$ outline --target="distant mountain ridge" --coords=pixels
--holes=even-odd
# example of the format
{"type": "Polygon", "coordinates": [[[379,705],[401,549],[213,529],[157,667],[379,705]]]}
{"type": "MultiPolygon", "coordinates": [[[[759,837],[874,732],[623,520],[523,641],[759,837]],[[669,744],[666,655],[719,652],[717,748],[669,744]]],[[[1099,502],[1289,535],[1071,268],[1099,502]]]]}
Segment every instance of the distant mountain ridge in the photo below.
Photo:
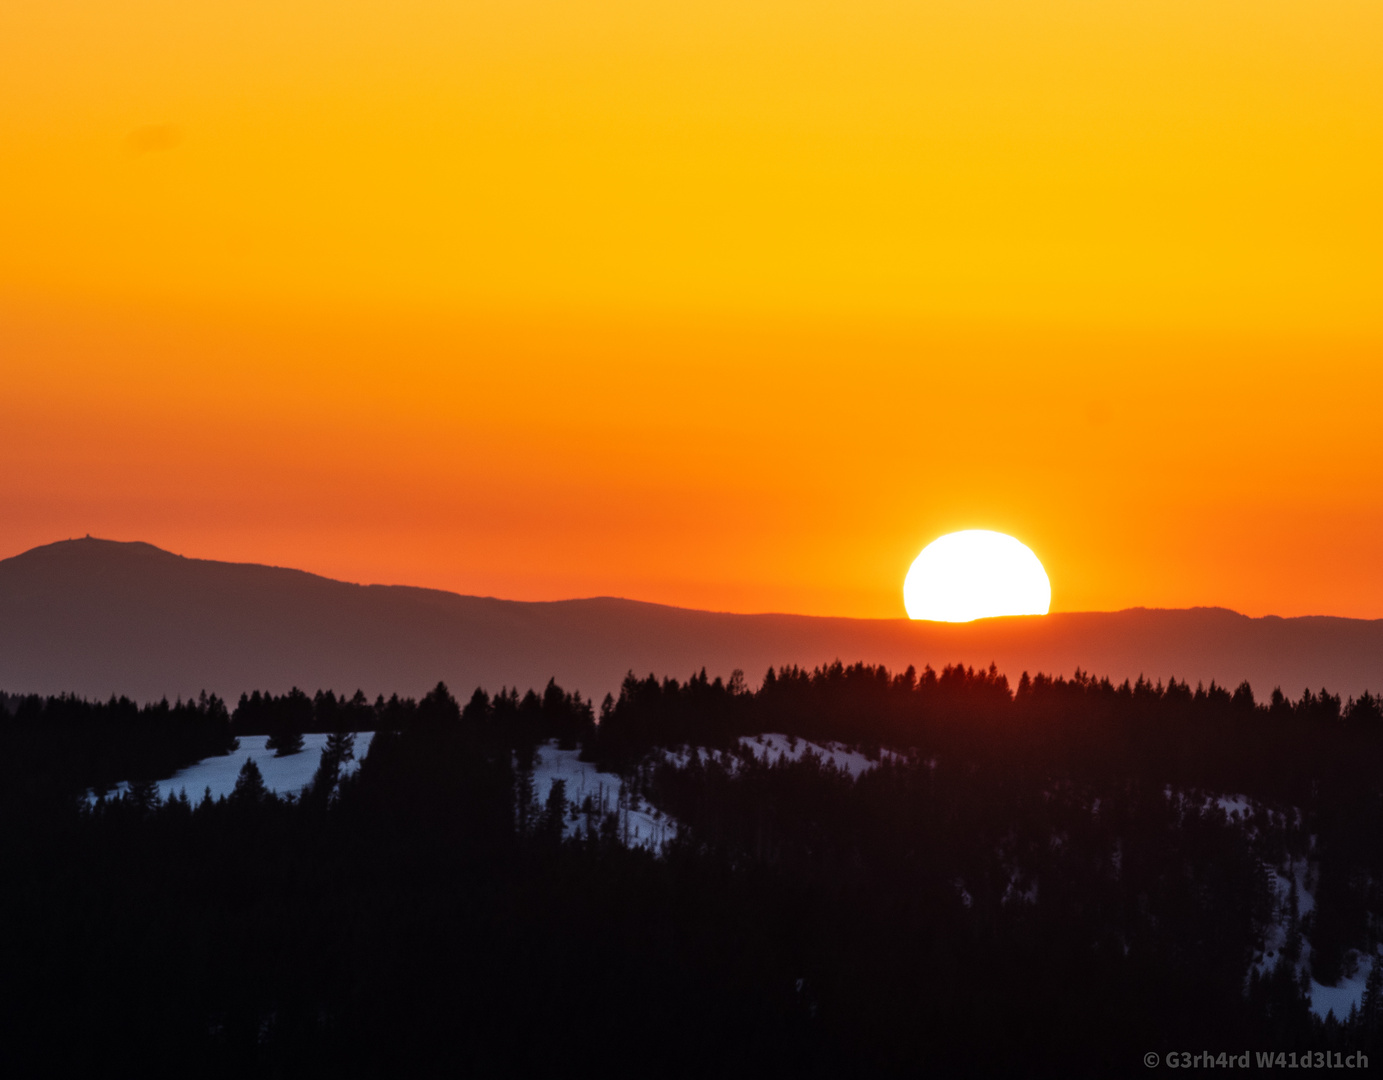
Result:
{"type": "Polygon", "coordinates": [[[1070,675],[1077,667],[1118,680],[1139,675],[1236,685],[1247,678],[1261,699],[1276,685],[1295,698],[1307,687],[1356,696],[1365,689],[1383,690],[1383,621],[1327,617],[1251,618],[1220,608],[1073,613],[946,624],[774,614],[750,615],[709,612],[613,598],[542,602],[509,601],[414,587],[350,584],[291,569],[186,558],[142,543],[87,538],[41,546],[0,562],[0,690],[104,697],[115,692],[146,700],[212,691],[234,700],[242,690],[290,688],[418,694],[443,679],[461,696],[478,686],[540,687],[550,678],[599,699],[630,671],[682,678],[702,668],[725,677],[739,667],[754,686],[769,666],[864,660],[893,668],[996,663],[1014,682],[1023,670],[1070,675]]]}

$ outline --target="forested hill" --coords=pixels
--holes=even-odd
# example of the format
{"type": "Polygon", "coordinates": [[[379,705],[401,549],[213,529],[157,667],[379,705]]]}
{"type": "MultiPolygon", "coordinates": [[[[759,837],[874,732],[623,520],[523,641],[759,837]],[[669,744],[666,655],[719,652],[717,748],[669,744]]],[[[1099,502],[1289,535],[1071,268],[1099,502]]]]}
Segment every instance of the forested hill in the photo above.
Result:
{"type": "Polygon", "coordinates": [[[685,675],[704,666],[714,677],[742,669],[753,683],[771,666],[865,659],[894,668],[997,663],[1002,671],[1072,674],[1077,667],[1119,680],[1145,675],[1234,686],[1247,679],[1262,697],[1279,684],[1295,697],[1307,686],[1350,695],[1383,688],[1383,622],[1331,618],[1251,619],[1223,609],[1143,610],[990,620],[959,626],[879,620],[715,613],[609,598],[526,603],[407,587],[349,584],[290,569],[184,558],[145,544],[87,538],[47,545],[0,562],[0,689],[29,693],[126,694],[143,701],[211,691],[233,701],[248,687],[286,690],[292,686],[360,686],[368,693],[420,694],[440,679],[457,688],[543,685],[549,676],[598,700],[629,672],[685,675]]]}

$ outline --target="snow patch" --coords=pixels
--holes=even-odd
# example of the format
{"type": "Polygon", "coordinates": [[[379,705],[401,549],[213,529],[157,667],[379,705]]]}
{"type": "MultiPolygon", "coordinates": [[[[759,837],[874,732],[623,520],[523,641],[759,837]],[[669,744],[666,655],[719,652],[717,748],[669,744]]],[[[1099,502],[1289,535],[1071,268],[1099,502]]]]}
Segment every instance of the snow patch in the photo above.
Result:
{"type": "Polygon", "coordinates": [[[1361,1009],[1366,981],[1374,962],[1365,957],[1361,962],[1354,978],[1341,981],[1337,987],[1326,987],[1312,980],[1310,988],[1311,1011],[1323,1019],[1332,1011],[1336,1019],[1342,1021],[1348,1017],[1352,1007],[1361,1009]]]}
{"type": "Polygon", "coordinates": [[[594,764],[579,760],[580,750],[560,750],[553,740],[538,748],[535,758],[533,776],[534,796],[540,806],[545,806],[554,782],[559,779],[564,780],[568,811],[564,816],[565,836],[577,835],[583,828],[584,817],[571,811],[579,811],[589,795],[596,812],[602,816],[612,812],[618,812],[620,833],[630,847],[640,847],[655,851],[677,835],[677,824],[651,804],[634,795],[627,806],[621,798],[624,782],[617,774],[599,771],[594,764]]]}
{"type": "Polygon", "coordinates": [[[844,770],[855,778],[876,767],[885,759],[902,760],[904,756],[884,749],[872,757],[859,750],[834,742],[819,744],[777,733],[767,733],[751,739],[741,739],[741,746],[750,751],[755,758],[769,764],[800,760],[808,753],[814,753],[824,761],[844,770]]]}
{"type": "MultiPolygon", "coordinates": [[[[214,800],[229,795],[247,758],[253,760],[260,770],[267,789],[280,794],[299,794],[311,781],[320,763],[321,753],[329,736],[324,733],[303,735],[304,748],[300,753],[278,758],[274,751],[264,749],[269,735],[241,736],[239,749],[229,755],[206,758],[175,773],[173,777],[158,781],[159,798],[165,801],[182,790],[193,804],[200,803],[208,787],[214,800]]],[[[348,775],[356,770],[369,748],[374,732],[360,732],[355,735],[354,760],[342,764],[341,775],[348,775]]],[[[119,797],[129,789],[129,782],[121,781],[107,797],[119,797]]],[[[95,797],[90,795],[88,800],[95,802],[95,797]]]]}
{"type": "Polygon", "coordinates": [[[1244,796],[1223,796],[1215,800],[1217,804],[1225,813],[1228,818],[1233,819],[1237,817],[1242,820],[1246,820],[1249,816],[1251,805],[1250,800],[1244,796]]]}

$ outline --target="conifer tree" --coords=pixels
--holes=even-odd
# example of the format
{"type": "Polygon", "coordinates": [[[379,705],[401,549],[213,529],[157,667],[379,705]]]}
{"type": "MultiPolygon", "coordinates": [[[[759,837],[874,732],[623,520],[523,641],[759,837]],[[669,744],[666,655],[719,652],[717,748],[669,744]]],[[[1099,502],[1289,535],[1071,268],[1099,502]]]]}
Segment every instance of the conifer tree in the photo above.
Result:
{"type": "Polygon", "coordinates": [[[321,805],[330,801],[340,777],[340,758],[333,754],[329,745],[322,750],[318,767],[304,796],[305,800],[321,805]]]}
{"type": "Polygon", "coordinates": [[[516,829],[520,836],[528,835],[532,831],[536,808],[533,777],[535,761],[534,748],[530,743],[525,742],[520,744],[517,751],[517,768],[515,774],[516,829]]]}
{"type": "Polygon", "coordinates": [[[540,831],[545,838],[553,842],[560,842],[564,834],[567,802],[566,797],[566,780],[559,778],[553,780],[545,805],[541,821],[540,831]]]}
{"type": "Polygon", "coordinates": [[[247,757],[238,777],[230,798],[230,802],[241,805],[256,805],[264,801],[267,795],[267,789],[264,783],[261,771],[252,759],[247,757]]]}
{"type": "Polygon", "coordinates": [[[303,748],[303,732],[314,722],[315,708],[313,700],[297,687],[293,687],[288,694],[276,699],[266,696],[267,711],[271,719],[269,725],[270,736],[266,743],[266,749],[273,749],[279,758],[300,752],[303,748]]]}
{"type": "Polygon", "coordinates": [[[281,757],[288,756],[302,751],[304,746],[304,738],[302,733],[284,727],[270,735],[265,745],[266,750],[275,750],[275,756],[281,757]]]}
{"type": "Polygon", "coordinates": [[[461,714],[462,722],[472,727],[479,727],[487,725],[492,715],[490,697],[483,688],[477,687],[461,714]]]}
{"type": "Polygon", "coordinates": [[[353,751],[355,738],[355,732],[339,731],[333,731],[328,734],[324,748],[323,753],[329,754],[339,767],[354,759],[353,751]]]}
{"type": "Polygon", "coordinates": [[[345,762],[353,760],[354,733],[346,732],[331,732],[321,753],[320,763],[310,787],[310,797],[321,803],[329,801],[340,779],[341,769],[345,762]]]}
{"type": "Polygon", "coordinates": [[[157,782],[153,780],[132,781],[126,793],[126,797],[133,806],[142,813],[158,808],[161,802],[157,782]]]}
{"type": "Polygon", "coordinates": [[[1371,968],[1365,982],[1360,1019],[1365,1030],[1376,1034],[1383,1025],[1383,960],[1376,956],[1371,957],[1371,968]]]}
{"type": "Polygon", "coordinates": [[[1293,873],[1289,902],[1289,908],[1286,941],[1283,948],[1283,953],[1293,965],[1300,959],[1303,935],[1300,914],[1298,889],[1295,873],[1293,873]]]}
{"type": "Polygon", "coordinates": [[[460,720],[461,709],[444,682],[440,682],[417,704],[417,720],[420,725],[427,727],[452,727],[460,720]]]}

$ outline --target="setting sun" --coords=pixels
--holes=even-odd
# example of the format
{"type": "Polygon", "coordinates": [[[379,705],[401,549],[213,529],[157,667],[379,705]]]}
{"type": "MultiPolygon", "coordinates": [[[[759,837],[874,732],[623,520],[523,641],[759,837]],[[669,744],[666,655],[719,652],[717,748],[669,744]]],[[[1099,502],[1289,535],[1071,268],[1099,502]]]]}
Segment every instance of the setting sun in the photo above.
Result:
{"type": "Polygon", "coordinates": [[[904,581],[904,602],[909,618],[963,623],[980,618],[1010,615],[1046,615],[1050,608],[1051,588],[1047,573],[1033,551],[1012,536],[987,530],[965,530],[940,537],[927,546],[914,561],[904,581]]]}

